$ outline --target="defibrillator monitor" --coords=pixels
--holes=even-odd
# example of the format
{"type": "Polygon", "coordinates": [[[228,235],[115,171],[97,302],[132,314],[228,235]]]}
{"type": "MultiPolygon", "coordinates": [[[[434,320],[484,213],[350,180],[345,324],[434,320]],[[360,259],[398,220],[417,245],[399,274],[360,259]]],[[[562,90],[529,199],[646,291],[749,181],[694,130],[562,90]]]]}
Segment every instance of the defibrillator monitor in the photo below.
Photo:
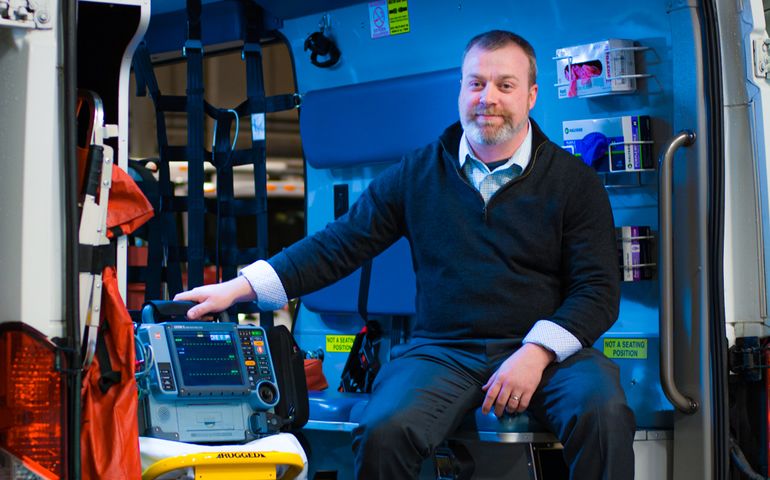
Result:
{"type": "Polygon", "coordinates": [[[265,332],[261,327],[227,322],[203,322],[177,321],[154,323],[162,315],[145,307],[143,322],[138,328],[138,336],[142,347],[149,359],[145,375],[140,380],[140,389],[144,393],[140,411],[140,431],[142,435],[191,442],[222,442],[247,441],[267,432],[271,428],[269,411],[280,399],[265,332]]]}
{"type": "Polygon", "coordinates": [[[242,352],[234,324],[168,323],[165,326],[171,347],[171,357],[178,382],[178,392],[180,396],[209,395],[248,395],[250,390],[242,352]]]}

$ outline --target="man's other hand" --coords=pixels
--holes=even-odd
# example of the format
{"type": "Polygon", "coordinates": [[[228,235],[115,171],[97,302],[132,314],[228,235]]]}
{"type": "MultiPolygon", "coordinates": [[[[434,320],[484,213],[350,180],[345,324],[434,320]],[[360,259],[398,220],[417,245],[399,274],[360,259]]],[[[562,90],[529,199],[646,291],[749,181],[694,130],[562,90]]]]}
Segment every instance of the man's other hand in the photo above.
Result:
{"type": "Polygon", "coordinates": [[[482,412],[487,415],[493,408],[496,416],[501,417],[504,411],[521,413],[526,410],[533,395],[541,380],[544,369],[556,358],[554,353],[539,345],[532,343],[526,343],[503,362],[482,388],[486,393],[482,406],[482,412]]]}
{"type": "Polygon", "coordinates": [[[254,300],[256,296],[249,283],[244,277],[240,276],[239,277],[222,283],[197,287],[191,290],[177,294],[174,298],[174,301],[191,301],[199,303],[188,311],[187,316],[190,320],[196,320],[209,313],[222,311],[226,309],[236,302],[254,300]]]}

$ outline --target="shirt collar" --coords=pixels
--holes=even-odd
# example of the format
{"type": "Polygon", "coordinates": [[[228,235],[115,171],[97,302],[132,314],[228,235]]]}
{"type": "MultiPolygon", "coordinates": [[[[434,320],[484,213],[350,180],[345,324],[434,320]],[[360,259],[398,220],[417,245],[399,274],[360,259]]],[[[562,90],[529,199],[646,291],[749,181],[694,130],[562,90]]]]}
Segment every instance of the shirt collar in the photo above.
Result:
{"type": "MultiPolygon", "coordinates": [[[[528,121],[528,130],[527,135],[522,143],[519,147],[505,164],[497,168],[496,170],[509,168],[515,164],[519,166],[523,172],[529,164],[532,148],[533,129],[530,121],[528,121]]],[[[466,137],[465,131],[463,133],[460,142],[458,158],[461,169],[464,165],[468,156],[482,163],[484,163],[474,155],[466,137]]]]}

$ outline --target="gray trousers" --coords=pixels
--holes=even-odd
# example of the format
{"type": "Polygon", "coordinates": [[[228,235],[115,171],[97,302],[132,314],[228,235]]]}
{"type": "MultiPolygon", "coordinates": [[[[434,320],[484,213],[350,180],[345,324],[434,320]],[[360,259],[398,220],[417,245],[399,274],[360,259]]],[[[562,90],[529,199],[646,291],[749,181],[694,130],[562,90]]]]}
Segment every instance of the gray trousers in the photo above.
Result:
{"type": "MultiPolygon", "coordinates": [[[[410,343],[394,348],[390,362],[384,365],[375,380],[371,398],[353,435],[356,477],[361,480],[417,478],[423,460],[456,429],[465,415],[482,404],[484,393],[480,388],[500,365],[521,343],[514,340],[470,340],[448,341],[413,339],[410,343]]],[[[563,362],[551,364],[544,372],[542,380],[529,405],[528,412],[558,436],[564,447],[563,453],[570,470],[570,478],[578,480],[607,479],[633,480],[634,470],[633,440],[635,432],[635,421],[620,384],[617,366],[596,349],[584,348],[563,362]]]]}

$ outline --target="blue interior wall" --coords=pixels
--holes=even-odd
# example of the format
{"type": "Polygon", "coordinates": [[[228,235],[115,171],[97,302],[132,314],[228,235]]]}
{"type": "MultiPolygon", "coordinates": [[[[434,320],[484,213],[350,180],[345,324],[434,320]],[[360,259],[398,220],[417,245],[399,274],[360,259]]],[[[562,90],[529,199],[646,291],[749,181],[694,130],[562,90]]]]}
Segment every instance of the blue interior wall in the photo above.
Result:
{"type": "MultiPolygon", "coordinates": [[[[319,69],[311,64],[303,46],[306,37],[318,29],[321,13],[286,21],[282,30],[290,45],[294,56],[298,91],[305,92],[458,67],[465,44],[474,34],[494,28],[513,30],[528,39],[537,51],[539,95],[532,116],[552,140],[561,143],[562,121],[639,114],[650,115],[653,119],[654,151],[656,159],[661,144],[670,136],[673,113],[671,91],[671,30],[664,0],[641,2],[603,0],[590,2],[529,2],[481,0],[448,2],[437,0],[409,1],[410,33],[375,39],[370,38],[369,12],[367,3],[326,12],[331,23],[331,34],[342,52],[342,61],[332,69],[319,69]],[[556,68],[552,59],[557,48],[599,41],[609,38],[630,39],[651,49],[636,54],[637,71],[651,74],[652,78],[641,80],[636,93],[593,98],[557,99],[556,68]]],[[[382,166],[319,170],[307,166],[308,233],[316,232],[333,219],[332,187],[336,183],[349,183],[353,202],[373,177],[382,170],[382,166]]],[[[654,342],[657,335],[657,281],[623,283],[620,318],[609,333],[625,336],[639,335],[654,342]]],[[[640,186],[628,188],[608,188],[617,225],[649,225],[657,232],[657,191],[655,174],[644,174],[640,186]]],[[[361,322],[324,318],[303,310],[299,328],[304,341],[323,346],[323,334],[338,328],[358,328],[361,322]]],[[[341,360],[330,354],[327,370],[336,385],[341,360]]],[[[338,118],[330,110],[328,121],[343,127],[349,119],[338,118]]],[[[407,111],[419,115],[420,105],[409,105],[407,111]]],[[[430,92],[425,92],[426,108],[430,101],[430,92]]],[[[648,355],[656,355],[652,347],[648,355]]]]}

